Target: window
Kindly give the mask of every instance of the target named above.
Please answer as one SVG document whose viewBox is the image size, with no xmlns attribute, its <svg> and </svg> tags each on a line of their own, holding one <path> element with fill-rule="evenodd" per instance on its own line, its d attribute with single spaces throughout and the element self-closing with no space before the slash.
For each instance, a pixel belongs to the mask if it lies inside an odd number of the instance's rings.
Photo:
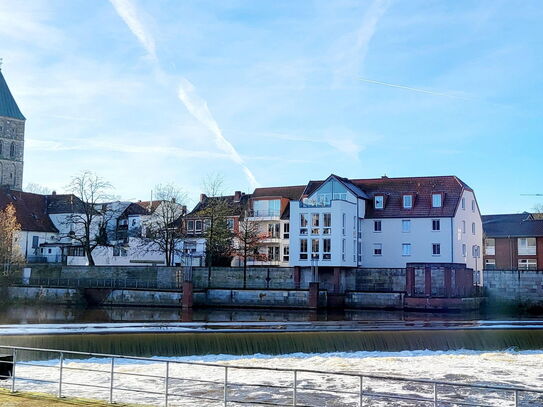
<svg viewBox="0 0 543 407">
<path fill-rule="evenodd" d="M 375 222 L 374 220 L 374 232 L 381 232 L 382 230 L 382 224 L 380 220 L 376 220 Z"/>
<path fill-rule="evenodd" d="M 413 196 L 411 195 L 403 195 L 403 207 L 404 209 L 408 209 L 412 208 L 413 200 Z"/>
<path fill-rule="evenodd" d="M 438 193 L 439 194 L 432 194 L 432 207 L 437 208 L 442 206 L 442 195 Z"/>
<path fill-rule="evenodd" d="M 411 221 L 409 220 L 402 220 L 402 232 L 405 233 L 409 233 L 411 229 Z"/>
<path fill-rule="evenodd" d="M 331 234 L 331 214 L 329 213 L 324 213 L 323 216 L 323 234 L 327 235 Z"/>
<path fill-rule="evenodd" d="M 321 207 L 330 205 L 331 200 L 347 200 L 347 189 L 340 182 L 335 179 L 331 179 L 320 187 L 317 191 L 316 194 L 311 197 L 312 205 Z"/>
<path fill-rule="evenodd" d="M 312 259 L 319 259 L 319 239 L 312 239 Z"/>
<path fill-rule="evenodd" d="M 465 235 L 466 231 L 466 222 L 464 219 L 462 222 L 462 233 L 464 233 Z"/>
<path fill-rule="evenodd" d="M 195 230 L 196 232 L 201 231 L 202 231 L 202 221 L 200 220 L 196 220 L 195 223 Z"/>
<path fill-rule="evenodd" d="M 440 221 L 439 219 L 435 219 L 433 220 L 432 221 L 432 231 L 439 231 L 440 229 Z"/>
<path fill-rule="evenodd" d="M 85 255 L 85 253 L 83 247 L 68 247 L 68 256 L 75 257 L 84 257 Z"/>
<path fill-rule="evenodd" d="M 345 261 L 346 258 L 345 253 L 345 243 L 346 243 L 345 239 L 342 239 L 342 261 Z"/>
<path fill-rule="evenodd" d="M 311 234 L 314 235 L 318 235 L 319 233 L 319 228 L 312 228 L 311 230 Z"/>
<path fill-rule="evenodd" d="M 331 239 L 323 239 L 323 260 L 330 260 L 331 258 Z"/>
<path fill-rule="evenodd" d="M 518 241 L 518 254 L 521 255 L 536 255 L 536 238 L 519 238 Z"/>
<path fill-rule="evenodd" d="M 467 255 L 466 244 L 462 244 L 462 257 L 466 257 Z"/>
<path fill-rule="evenodd" d="M 307 227 L 308 222 L 307 218 L 307 214 L 300 214 L 300 227 Z"/>
<path fill-rule="evenodd" d="M 118 247 L 113 247 L 113 256 L 116 257 L 120 256 L 120 248 Z"/>
<path fill-rule="evenodd" d="M 360 241 L 358 241 L 357 244 L 358 260 L 359 264 L 362 260 L 362 245 Z"/>
<path fill-rule="evenodd" d="M 475 235 L 476 233 L 476 225 L 473 221 L 472 226 L 472 234 Z"/>
<path fill-rule="evenodd" d="M 0 141 L 0 156 L 3 152 L 3 143 L 4 142 Z M 1 131 L 1 125 L 0 127 L 0 133 Z"/>
<path fill-rule="evenodd" d="M 134 226 L 136 226 L 136 219 L 132 219 L 131 225 Z"/>
<path fill-rule="evenodd" d="M 280 215 L 280 200 L 254 200 L 253 203 L 253 216 L 258 217 L 276 217 Z"/>
<path fill-rule="evenodd" d="M 279 249 L 281 249 L 277 246 L 270 246 L 272 247 L 268 247 L 268 261 L 279 261 Z"/>
<path fill-rule="evenodd" d="M 438 243 L 433 243 L 432 246 L 432 255 L 437 256 L 439 256 L 441 254 L 440 251 L 440 244 Z"/>
<path fill-rule="evenodd" d="M 346 215 L 344 212 L 342 215 L 342 234 L 345 235 L 346 219 Z"/>
<path fill-rule="evenodd" d="M 234 219 L 229 218 L 228 220 L 227 218 L 227 226 L 229 230 L 233 230 L 234 228 Z"/>
<path fill-rule="evenodd" d="M 32 248 L 38 248 L 39 244 L 39 236 L 33 236 L 32 239 Z"/>
<path fill-rule="evenodd" d="M 273 224 L 268 224 L 268 238 L 280 238 L 280 223 L 271 223 Z"/>
<path fill-rule="evenodd" d="M 318 213 L 313 213 L 312 216 L 312 226 L 315 227 L 319 227 L 319 221 L 320 217 Z"/>
<path fill-rule="evenodd" d="M 518 268 L 521 269 L 536 270 L 537 268 L 537 263 L 536 259 L 519 259 L 518 262 Z"/>
<path fill-rule="evenodd" d="M 189 231 L 193 231 L 194 229 L 194 220 L 189 220 L 187 223 L 187 228 Z"/>
<path fill-rule="evenodd" d="M 496 269 L 496 263 L 495 259 L 485 259 L 485 264 L 484 268 L 488 270 L 492 270 Z"/>
<path fill-rule="evenodd" d="M 10 157 L 13 158 L 14 158 L 15 154 L 15 144 L 12 142 L 10 146 Z"/>
<path fill-rule="evenodd" d="M 381 256 L 382 254 L 382 244 L 380 243 L 377 243 L 373 244 L 373 254 L 376 256 Z"/>
<path fill-rule="evenodd" d="M 484 240 L 485 250 L 485 255 L 495 255 L 495 239 L 493 238 L 488 238 Z"/>
<path fill-rule="evenodd" d="M 289 246 L 283 246 L 283 262 L 288 262 L 289 260 Z"/>
<path fill-rule="evenodd" d="M 377 209 L 383 209 L 384 207 L 384 196 L 382 195 L 376 195 L 374 198 L 374 208 Z"/>
<path fill-rule="evenodd" d="M 283 237 L 284 239 L 288 239 L 289 237 L 289 223 L 284 223 L 283 226 Z"/>
<path fill-rule="evenodd" d="M 402 255 L 405 256 L 410 256 L 411 254 L 411 244 L 409 243 L 406 243 L 402 244 Z"/>
<path fill-rule="evenodd" d="M 120 248 L 120 254 L 122 257 L 126 257 L 127 255 L 127 250 L 124 248 Z"/>
<path fill-rule="evenodd" d="M 300 239 L 300 260 L 307 260 L 308 257 L 307 252 L 308 247 L 307 244 L 307 239 Z"/>
<path fill-rule="evenodd" d="M 464 196 L 461 200 L 461 207 L 464 211 L 465 209 L 465 200 Z"/>
<path fill-rule="evenodd" d="M 307 228 L 300 228 L 300 233 L 298 234 L 303 235 L 307 235 L 308 233 L 308 232 Z"/>
<path fill-rule="evenodd" d="M 471 208 L 472 212 L 475 212 L 475 200 L 472 200 L 471 203 Z"/>
</svg>

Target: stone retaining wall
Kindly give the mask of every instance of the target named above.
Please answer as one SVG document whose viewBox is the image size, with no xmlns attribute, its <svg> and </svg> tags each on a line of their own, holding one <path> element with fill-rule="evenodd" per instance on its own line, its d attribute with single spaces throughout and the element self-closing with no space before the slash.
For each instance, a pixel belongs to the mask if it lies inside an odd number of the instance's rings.
<svg viewBox="0 0 543 407">
<path fill-rule="evenodd" d="M 386 308 L 395 309 L 404 309 L 404 293 L 387 293 L 365 292 L 347 292 L 345 296 L 345 306 L 348 308 L 373 308 L 382 309 Z"/>
<path fill-rule="evenodd" d="M 485 293 L 491 301 L 515 301 L 521 303 L 543 303 L 543 271 L 519 270 L 485 270 L 483 273 L 483 285 L 485 289 Z"/>
</svg>

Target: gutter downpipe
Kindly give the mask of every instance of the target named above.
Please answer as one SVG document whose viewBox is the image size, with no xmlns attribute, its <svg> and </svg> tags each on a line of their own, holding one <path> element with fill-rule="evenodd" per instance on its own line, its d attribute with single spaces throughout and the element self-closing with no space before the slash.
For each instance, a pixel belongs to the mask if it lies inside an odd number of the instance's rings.
<svg viewBox="0 0 543 407">
<path fill-rule="evenodd" d="M 449 218 L 451 219 L 451 263 L 454 263 L 454 233 L 453 222 L 454 218 L 453 217 Z"/>
</svg>

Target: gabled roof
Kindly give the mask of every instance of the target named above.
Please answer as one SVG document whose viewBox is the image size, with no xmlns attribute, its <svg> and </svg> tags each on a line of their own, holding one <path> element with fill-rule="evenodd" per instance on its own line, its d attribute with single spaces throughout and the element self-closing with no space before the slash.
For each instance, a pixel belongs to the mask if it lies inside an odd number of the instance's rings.
<svg viewBox="0 0 543 407">
<path fill-rule="evenodd" d="M 339 182 L 355 195 L 356 197 L 364 199 L 370 199 L 370 197 L 356 185 L 352 183 L 352 181 L 347 178 L 340 177 L 332 173 L 326 180 L 322 181 L 310 181 L 308 185 L 305 188 L 303 194 L 304 196 L 308 196 L 314 193 L 320 187 L 331 179 L 335 179 Z"/>
<path fill-rule="evenodd" d="M 250 198 L 278 197 L 287 198 L 290 200 L 299 200 L 306 186 L 304 184 L 299 186 L 284 186 L 274 187 L 256 188 Z"/>
<path fill-rule="evenodd" d="M 73 194 L 54 194 L 50 195 L 46 195 L 47 205 L 47 213 L 50 214 L 83 213 L 85 212 L 85 205 L 82 200 Z"/>
<path fill-rule="evenodd" d="M 543 219 L 536 219 L 529 213 L 525 212 L 520 214 L 482 215 L 483 229 L 485 236 L 493 238 L 508 237 L 543 237 Z"/>
<path fill-rule="evenodd" d="M 214 203 L 218 201 L 224 201 L 227 205 L 229 209 L 228 216 L 241 216 L 249 198 L 252 196 L 248 194 L 243 194 L 245 195 L 241 195 L 240 200 L 236 202 L 235 199 L 235 195 L 222 196 L 214 197 L 210 197 L 204 196 L 202 201 L 198 202 L 191 212 L 187 214 L 187 217 L 197 217 L 201 215 L 201 212 L 210 207 Z"/>
<path fill-rule="evenodd" d="M 26 120 L 20 110 L 11 93 L 0 68 L 0 116 L 12 118 L 20 120 Z"/>
<path fill-rule="evenodd" d="M 120 216 L 121 217 L 126 217 L 134 215 L 149 215 L 150 213 L 147 209 L 138 202 L 139 203 L 130 203 L 124 211 Z"/>
<path fill-rule="evenodd" d="M 464 190 L 473 191 L 468 185 L 455 176 L 402 177 L 396 178 L 385 177 L 373 179 L 352 179 L 338 178 L 357 187 L 371 199 L 376 195 L 385 195 L 385 209 L 374 209 L 372 203 L 366 206 L 366 218 L 424 217 L 453 217 Z M 402 204 L 403 194 L 414 194 L 415 198 L 411 209 L 403 209 Z M 311 194 L 325 181 L 310 181 L 304 192 L 305 197 Z M 443 193 L 442 208 L 432 208 L 432 193 Z"/>
<path fill-rule="evenodd" d="M 7 189 L 0 189 L 0 209 L 3 210 L 10 204 L 14 205 L 17 220 L 21 226 L 22 231 L 49 232 L 56 233 L 58 231 L 47 214 L 47 196 L 19 191 L 15 191 Z"/>
<path fill-rule="evenodd" d="M 161 200 L 155 200 L 151 201 L 139 201 L 135 203 L 144 209 L 150 214 L 154 213 L 154 212 L 160 205 L 163 201 Z"/>
</svg>

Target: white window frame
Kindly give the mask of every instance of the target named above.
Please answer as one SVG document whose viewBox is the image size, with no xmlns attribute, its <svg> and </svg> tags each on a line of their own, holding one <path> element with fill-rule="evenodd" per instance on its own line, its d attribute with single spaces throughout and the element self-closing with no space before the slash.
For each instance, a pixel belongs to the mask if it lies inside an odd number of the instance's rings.
<svg viewBox="0 0 543 407">
<path fill-rule="evenodd" d="M 402 208 L 405 209 L 412 209 L 413 205 L 413 195 L 409 194 L 406 194 L 402 196 Z M 409 203 L 409 205 L 406 204 Z"/>
<path fill-rule="evenodd" d="M 496 243 L 495 238 L 486 238 L 484 241 L 484 251 L 485 255 L 495 255 L 495 247 Z M 492 241 L 492 244 L 488 244 L 491 243 Z"/>
<path fill-rule="evenodd" d="M 411 256 L 411 243 L 402 243 L 402 256 L 407 257 L 407 256 Z"/>
<path fill-rule="evenodd" d="M 432 207 L 434 208 L 438 208 L 442 207 L 442 194 L 440 193 L 436 193 L 432 194 Z"/>
<path fill-rule="evenodd" d="M 382 256 L 382 243 L 374 243 L 373 246 L 373 255 L 376 256 Z"/>
<path fill-rule="evenodd" d="M 373 227 L 373 229 L 374 233 L 378 233 L 382 232 L 382 221 L 380 220 L 374 220 Z"/>
<path fill-rule="evenodd" d="M 411 231 L 411 220 L 407 220 L 409 219 L 405 220 L 402 220 L 402 233 L 410 233 Z"/>
<path fill-rule="evenodd" d="M 439 243 L 432 243 L 432 255 L 435 256 L 441 256 L 441 244 Z"/>
<path fill-rule="evenodd" d="M 522 238 L 518 238 L 517 242 L 518 246 L 518 255 L 535 255 L 537 254 L 537 250 L 536 245 L 537 245 L 536 238 L 534 237 L 526 237 Z M 533 241 L 533 245 L 529 245 L 530 241 Z"/>
<path fill-rule="evenodd" d="M 384 209 L 384 195 L 375 195 L 374 198 L 374 208 L 377 209 Z"/>
<path fill-rule="evenodd" d="M 432 219 L 432 231 L 435 232 L 441 231 L 440 224 L 440 219 Z M 437 225 L 437 228 L 434 228 L 434 225 Z"/>
</svg>

